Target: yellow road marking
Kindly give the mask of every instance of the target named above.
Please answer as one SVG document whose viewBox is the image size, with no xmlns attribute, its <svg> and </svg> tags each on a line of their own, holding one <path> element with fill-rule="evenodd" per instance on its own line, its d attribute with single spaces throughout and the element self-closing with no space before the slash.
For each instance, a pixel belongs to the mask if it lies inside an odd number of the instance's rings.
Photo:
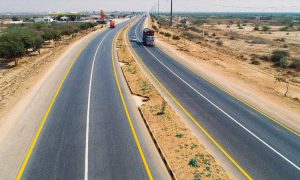
<svg viewBox="0 0 300 180">
<path fill-rule="evenodd" d="M 137 54 L 132 47 L 130 43 L 128 43 L 131 50 L 142 64 L 144 67 L 148 72 L 158 83 L 161 87 L 171 98 L 180 108 L 199 128 L 218 148 L 238 169 L 242 172 L 247 179 L 254 179 L 234 160 L 220 144 L 214 139 L 200 123 L 184 108 L 181 104 L 167 89 L 158 79 L 149 69 L 145 64 L 143 61 Z M 128 32 L 127 30 L 127 36 L 125 37 L 128 37 Z"/>
<path fill-rule="evenodd" d="M 150 169 L 146 159 L 144 153 L 142 149 L 138 138 L 136 132 L 131 118 L 125 101 L 121 87 L 119 81 L 117 74 L 115 65 L 114 60 L 114 44 L 117 36 L 118 37 L 119 35 L 120 34 L 116 35 L 112 43 L 111 53 L 112 55 L 112 63 L 113 67 L 114 75 L 118 89 L 122 102 L 126 115 L 128 121 L 133 135 L 138 148 L 140 154 L 145 168 L 147 173 L 150 180 L 153 180 L 153 177 Z"/>
<path fill-rule="evenodd" d="M 286 129 L 292 133 L 300 137 L 300 133 L 299 133 L 292 129 L 280 122 L 276 120 L 270 116 L 263 112 L 257 108 L 248 103 L 240 98 L 236 96 L 220 86 L 213 82 L 209 80 L 205 77 L 198 73 L 196 73 L 197 75 L 213 85 L 220 90 L 224 92 L 230 96 L 234 98 L 242 103 L 256 111 L 269 119 L 274 122 L 278 124 Z"/>
<path fill-rule="evenodd" d="M 97 37 L 97 35 L 93 35 L 95 36 L 87 42 L 79 51 L 76 55 L 74 59 L 68 69 L 63 79 L 59 85 L 57 91 L 56 91 L 52 100 L 44 116 L 36 134 L 31 145 L 23 162 L 16 178 L 18 180 L 20 180 L 23 174 L 29 160 L 37 142 L 40 135 L 42 131 L 47 120 L 48 116 L 51 111 L 54 104 L 64 83 L 70 72 L 75 63 L 82 52 L 90 43 L 93 40 Z"/>
</svg>

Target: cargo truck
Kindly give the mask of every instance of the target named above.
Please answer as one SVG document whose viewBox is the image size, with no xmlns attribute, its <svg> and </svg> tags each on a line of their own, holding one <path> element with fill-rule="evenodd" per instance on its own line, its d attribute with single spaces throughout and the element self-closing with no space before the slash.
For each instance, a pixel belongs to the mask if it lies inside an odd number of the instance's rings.
<svg viewBox="0 0 300 180">
<path fill-rule="evenodd" d="M 148 29 L 150 28 L 145 28 L 143 31 L 143 44 L 146 46 L 154 46 L 154 38 L 155 40 L 154 34 L 154 30 Z"/>
<path fill-rule="evenodd" d="M 116 22 L 114 21 L 110 21 L 110 28 L 115 28 L 116 24 Z"/>
</svg>

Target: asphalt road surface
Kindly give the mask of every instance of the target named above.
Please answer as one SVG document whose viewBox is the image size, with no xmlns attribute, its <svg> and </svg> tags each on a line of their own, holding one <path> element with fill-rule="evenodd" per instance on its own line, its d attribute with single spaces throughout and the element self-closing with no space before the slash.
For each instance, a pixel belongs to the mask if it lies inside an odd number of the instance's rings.
<svg viewBox="0 0 300 180">
<path fill-rule="evenodd" d="M 139 43 L 131 42 L 132 47 L 136 53 L 145 64 L 145 65 L 190 114 L 211 136 L 220 146 L 236 164 L 236 166 L 242 173 L 243 169 L 245 177 L 257 179 L 300 179 L 300 138 L 298 134 L 289 130 L 268 118 L 232 97 L 192 72 L 188 69 L 155 47 L 146 47 Z M 142 27 L 145 18 L 142 18 L 138 23 L 129 30 L 129 38 L 136 35 L 141 42 L 142 40 Z"/>
<path fill-rule="evenodd" d="M 128 21 L 118 25 L 113 29 L 108 29 L 101 33 L 87 45 L 87 47 L 82 51 L 66 79 L 49 114 L 46 122 L 22 174 L 22 179 L 122 179 L 148 179 L 153 177 L 157 179 L 169 179 L 165 176 L 167 172 L 162 162 L 156 161 L 159 156 L 155 149 L 151 148 L 156 146 L 145 147 L 152 139 L 148 138 L 146 143 L 139 137 L 144 136 L 145 131 L 137 130 L 136 133 L 141 145 L 141 149 L 139 149 L 124 109 L 114 74 L 112 62 L 112 43 L 119 30 L 131 21 Z M 132 122 L 137 119 L 132 115 Z M 154 154 L 149 153 L 153 150 Z M 146 159 L 143 161 L 142 156 Z M 138 124 L 133 122 L 134 125 Z"/>
</svg>

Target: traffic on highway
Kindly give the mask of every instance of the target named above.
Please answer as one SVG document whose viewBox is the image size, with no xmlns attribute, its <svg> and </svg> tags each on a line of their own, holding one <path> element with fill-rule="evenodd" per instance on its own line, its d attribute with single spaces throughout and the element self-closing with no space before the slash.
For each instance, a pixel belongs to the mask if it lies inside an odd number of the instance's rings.
<svg viewBox="0 0 300 180">
<path fill-rule="evenodd" d="M 266 3 L 256 0 L 241 3 L 225 1 L 212 2 L 162 1 L 137 2 L 132 0 L 104 2 L 100 6 L 108 10 L 92 11 L 85 10 L 99 6 L 99 2 L 74 2 L 65 7 L 65 2 L 19 2 L 12 0 L 13 7 L 7 2 L 1 2 L 0 11 L 0 179 L 34 180 L 43 179 L 116 179 L 135 180 L 150 179 L 168 180 L 203 179 L 274 179 L 295 180 L 300 179 L 300 50 L 300 14 L 299 3 L 291 0 Z"/>
</svg>

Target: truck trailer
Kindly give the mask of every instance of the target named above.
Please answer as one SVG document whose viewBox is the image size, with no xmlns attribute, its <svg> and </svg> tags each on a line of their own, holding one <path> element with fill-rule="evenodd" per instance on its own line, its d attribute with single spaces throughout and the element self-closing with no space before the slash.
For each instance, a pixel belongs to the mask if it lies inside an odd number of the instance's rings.
<svg viewBox="0 0 300 180">
<path fill-rule="evenodd" d="M 116 24 L 116 22 L 114 21 L 110 21 L 110 28 L 115 28 Z"/>
<path fill-rule="evenodd" d="M 148 29 L 150 28 L 145 28 L 143 31 L 143 44 L 146 46 L 154 46 L 154 38 L 155 40 L 154 34 L 154 30 Z"/>
</svg>

